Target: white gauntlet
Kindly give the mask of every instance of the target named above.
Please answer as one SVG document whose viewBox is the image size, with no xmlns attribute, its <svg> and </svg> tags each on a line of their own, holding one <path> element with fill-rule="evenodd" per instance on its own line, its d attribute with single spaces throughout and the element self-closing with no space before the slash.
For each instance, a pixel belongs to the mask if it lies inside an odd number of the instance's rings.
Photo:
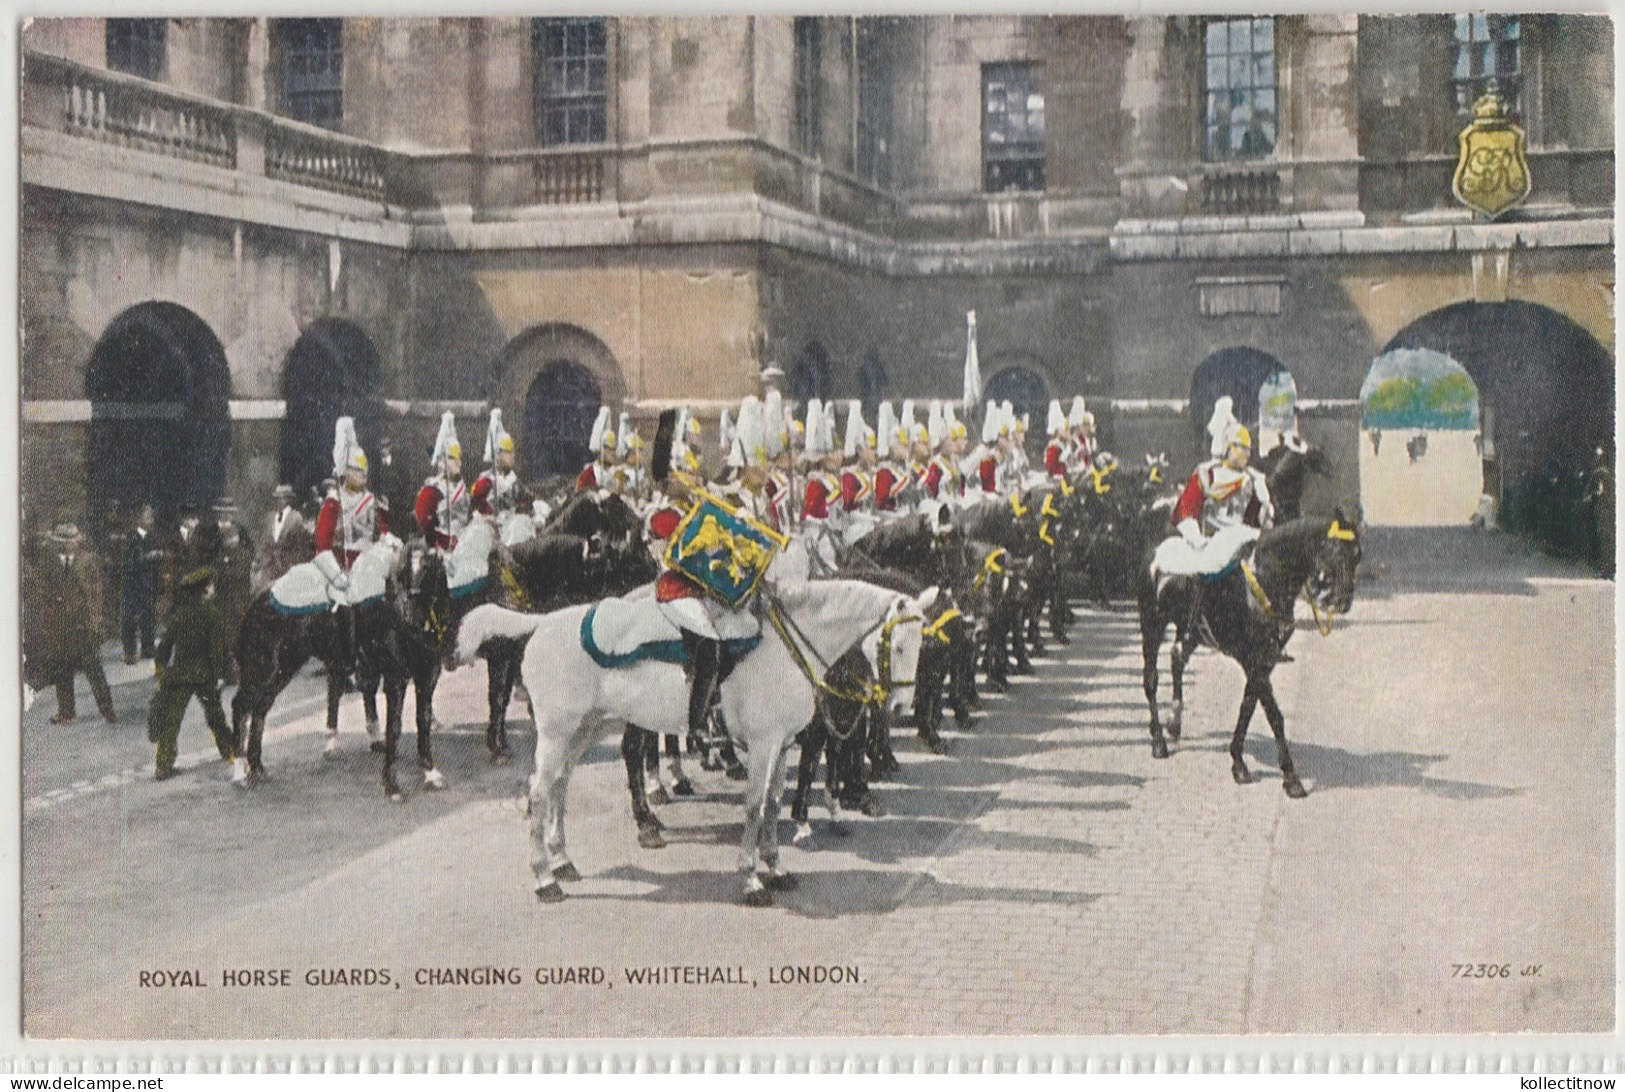
<svg viewBox="0 0 1625 1092">
<path fill-rule="evenodd" d="M 346 591 L 348 584 L 348 579 L 337 559 L 331 551 L 322 551 L 313 558 L 313 564 L 335 590 L 340 591 Z"/>
<path fill-rule="evenodd" d="M 1198 520 L 1193 518 L 1187 518 L 1176 525 L 1176 529 L 1185 542 L 1194 549 L 1201 549 L 1206 537 L 1202 534 Z"/>
</svg>

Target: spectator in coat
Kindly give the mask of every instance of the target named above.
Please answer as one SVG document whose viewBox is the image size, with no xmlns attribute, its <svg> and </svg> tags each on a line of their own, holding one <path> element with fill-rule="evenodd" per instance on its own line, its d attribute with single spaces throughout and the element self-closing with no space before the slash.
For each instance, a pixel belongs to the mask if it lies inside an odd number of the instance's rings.
<svg viewBox="0 0 1625 1092">
<path fill-rule="evenodd" d="M 150 504 L 141 506 L 134 526 L 124 539 L 122 575 L 121 632 L 125 663 L 130 664 L 153 657 L 155 620 L 165 552 L 156 539 L 154 509 Z"/>
<path fill-rule="evenodd" d="M 101 715 L 109 724 L 118 723 L 111 694 L 99 656 L 101 640 L 101 593 L 99 563 L 86 549 L 76 524 L 62 522 L 54 527 L 49 540 L 51 549 L 37 566 L 33 594 L 41 609 L 44 626 L 43 668 L 46 679 L 57 689 L 58 711 L 51 723 L 64 724 L 77 720 L 73 677 L 84 672 Z"/>
</svg>

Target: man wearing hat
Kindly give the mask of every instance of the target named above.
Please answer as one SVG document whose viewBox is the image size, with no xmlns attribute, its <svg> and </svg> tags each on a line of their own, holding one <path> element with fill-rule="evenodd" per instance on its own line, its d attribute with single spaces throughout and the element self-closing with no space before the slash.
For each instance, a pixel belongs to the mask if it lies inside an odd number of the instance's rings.
<svg viewBox="0 0 1625 1092">
<path fill-rule="evenodd" d="M 313 562 L 330 584 L 336 602 L 347 604 L 348 572 L 362 551 L 389 532 L 388 515 L 368 489 L 368 460 L 356 436 L 353 419 L 341 416 L 335 423 L 334 467 L 343 480 L 326 496 L 316 522 Z M 343 623 L 339 628 L 344 637 L 344 664 L 340 666 L 347 674 L 354 661 L 353 610 L 344 605 L 340 611 Z"/>
<path fill-rule="evenodd" d="M 154 509 L 149 503 L 140 508 L 134 525 L 124 542 L 122 564 L 121 635 L 126 665 L 153 656 L 157 599 L 162 576 L 164 553 L 154 533 Z"/>
<path fill-rule="evenodd" d="M 166 591 L 173 595 L 177 588 L 180 578 L 204 563 L 200 534 L 202 521 L 198 507 L 190 502 L 179 506 L 177 523 L 167 537 L 166 548 L 167 555 Z"/>
<path fill-rule="evenodd" d="M 118 723 L 112 697 L 100 659 L 101 589 L 97 562 L 86 550 L 78 527 L 70 522 L 57 523 L 49 536 L 49 550 L 42 562 L 37 591 L 46 625 L 45 676 L 57 691 L 58 711 L 51 721 L 62 725 L 76 721 L 74 675 L 84 672 L 101 715 L 109 724 Z"/>
<path fill-rule="evenodd" d="M 379 440 L 376 464 L 369 475 L 377 501 L 398 517 L 395 524 L 399 526 L 404 518 L 403 514 L 411 505 L 415 498 L 411 478 L 401 460 L 394 458 L 392 438 L 385 436 Z"/>
<path fill-rule="evenodd" d="M 594 460 L 586 465 L 578 476 L 576 487 L 578 491 L 610 490 L 614 487 L 615 471 L 618 461 L 618 438 L 611 422 L 611 411 L 608 406 L 601 406 L 589 438 L 589 450 L 594 456 Z"/>
<path fill-rule="evenodd" d="M 1174 528 L 1193 548 L 1200 549 L 1210 535 L 1223 528 L 1241 525 L 1261 529 L 1268 528 L 1273 523 L 1273 509 L 1264 475 L 1250 465 L 1251 431 L 1233 417 L 1231 398 L 1219 398 L 1208 427 L 1214 458 L 1199 465 L 1191 476 L 1171 515 Z"/>
<path fill-rule="evenodd" d="M 455 547 L 458 536 L 473 514 L 472 499 L 462 476 L 462 451 L 456 432 L 453 412 L 445 411 L 430 459 L 437 473 L 426 480 L 419 492 L 414 508 L 414 516 L 430 545 L 446 553 Z"/>
<path fill-rule="evenodd" d="M 179 583 L 176 606 L 157 651 L 154 663 L 159 686 L 151 705 L 148 724 L 148 740 L 156 745 L 155 776 L 158 781 L 174 776 L 178 735 L 186 708 L 194 696 L 198 698 L 219 753 L 228 763 L 235 756 L 234 739 L 222 707 L 219 691 L 222 678 L 229 667 L 228 632 L 214 601 L 215 575 L 207 565 L 186 574 Z"/>
<path fill-rule="evenodd" d="M 273 505 L 256 583 L 261 587 L 269 586 L 286 573 L 292 566 L 308 559 L 312 553 L 313 543 L 310 532 L 303 518 L 293 503 L 295 494 L 291 485 L 280 483 L 273 492 Z"/>
<path fill-rule="evenodd" d="M 237 519 L 238 510 L 231 497 L 222 497 L 213 506 L 213 521 L 198 530 L 202 563 L 212 568 L 218 592 L 217 600 L 229 647 L 235 647 L 235 638 L 248 605 L 252 590 L 253 551 L 247 531 Z M 234 656 L 225 680 L 232 683 L 237 675 Z"/>
</svg>

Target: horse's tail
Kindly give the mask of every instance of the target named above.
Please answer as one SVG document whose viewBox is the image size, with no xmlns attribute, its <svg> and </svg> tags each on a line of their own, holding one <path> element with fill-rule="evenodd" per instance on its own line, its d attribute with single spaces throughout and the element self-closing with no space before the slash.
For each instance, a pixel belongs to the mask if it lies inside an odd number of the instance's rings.
<svg viewBox="0 0 1625 1092">
<path fill-rule="evenodd" d="M 511 639 L 523 644 L 542 622 L 544 615 L 521 613 L 492 604 L 486 604 L 474 608 L 462 619 L 458 634 L 457 655 L 460 662 L 472 661 L 486 643 L 494 639 Z"/>
</svg>

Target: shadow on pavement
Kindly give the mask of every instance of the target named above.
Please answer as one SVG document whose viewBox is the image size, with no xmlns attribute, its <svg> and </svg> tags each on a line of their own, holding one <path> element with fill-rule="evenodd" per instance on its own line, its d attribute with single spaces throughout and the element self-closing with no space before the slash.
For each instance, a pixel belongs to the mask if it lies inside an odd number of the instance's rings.
<svg viewBox="0 0 1625 1092">
<path fill-rule="evenodd" d="M 986 887 L 946 882 L 925 873 L 876 872 L 856 869 L 796 873 L 797 889 L 773 893 L 775 907 L 800 917 L 823 919 L 859 915 L 885 915 L 901 907 L 935 907 L 980 902 L 1084 906 L 1101 898 L 1099 894 L 1016 887 Z M 733 872 L 697 871 L 657 873 L 631 865 L 608 870 L 594 878 L 636 882 L 654 889 L 636 896 L 571 893 L 572 899 L 688 904 L 695 903 L 740 904 L 739 880 Z"/>
<path fill-rule="evenodd" d="M 1551 557 L 1515 536 L 1465 527 L 1371 527 L 1362 534 L 1363 557 L 1355 609 L 1357 614 L 1359 597 L 1384 598 L 1403 593 L 1455 593 L 1527 595 L 1538 594 L 1532 579 L 1604 579 L 1579 562 Z"/>
<path fill-rule="evenodd" d="M 1500 798 L 1522 794 L 1524 790 L 1469 781 L 1428 776 L 1424 769 L 1449 757 L 1405 752 L 1354 752 L 1341 748 L 1292 740 L 1289 734 L 1288 740 L 1298 772 L 1314 789 L 1409 788 L 1434 796 L 1459 800 L 1474 800 Z M 1254 767 L 1254 772 L 1278 778 L 1275 744 L 1267 732 L 1262 739 L 1250 733 L 1244 750 L 1255 763 L 1267 764 L 1266 771 Z"/>
</svg>

